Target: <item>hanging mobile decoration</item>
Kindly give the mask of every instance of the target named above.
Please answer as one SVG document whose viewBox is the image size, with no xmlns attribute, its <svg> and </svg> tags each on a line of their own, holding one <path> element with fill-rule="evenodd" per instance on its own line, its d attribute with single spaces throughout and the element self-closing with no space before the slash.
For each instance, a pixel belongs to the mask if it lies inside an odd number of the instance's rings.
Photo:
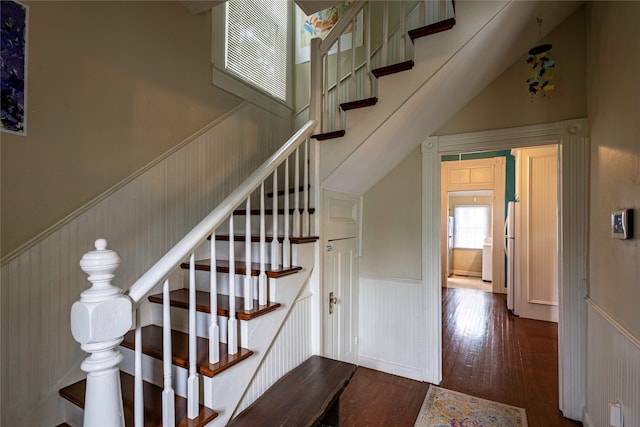
<svg viewBox="0 0 640 427">
<path fill-rule="evenodd" d="M 553 79 L 555 72 L 555 63 L 550 56 L 550 52 L 552 48 L 552 44 L 542 44 L 529 50 L 529 56 L 526 61 L 529 66 L 529 72 L 530 76 L 527 81 L 529 93 L 533 102 L 533 98 L 539 91 L 545 96 L 556 88 Z M 543 21 L 541 18 L 537 18 L 539 33 L 539 38 L 541 35 L 541 25 Z"/>
</svg>

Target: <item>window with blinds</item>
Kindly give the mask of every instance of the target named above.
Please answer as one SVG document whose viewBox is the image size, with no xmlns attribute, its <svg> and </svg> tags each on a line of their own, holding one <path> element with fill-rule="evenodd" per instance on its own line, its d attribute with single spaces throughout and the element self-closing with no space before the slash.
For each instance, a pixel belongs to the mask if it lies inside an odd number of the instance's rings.
<svg viewBox="0 0 640 427">
<path fill-rule="evenodd" d="M 289 13 L 290 8 L 286 0 L 228 0 L 226 10 L 226 28 L 225 69 L 241 79 L 283 101 L 287 101 L 288 38 L 290 18 Z"/>
</svg>

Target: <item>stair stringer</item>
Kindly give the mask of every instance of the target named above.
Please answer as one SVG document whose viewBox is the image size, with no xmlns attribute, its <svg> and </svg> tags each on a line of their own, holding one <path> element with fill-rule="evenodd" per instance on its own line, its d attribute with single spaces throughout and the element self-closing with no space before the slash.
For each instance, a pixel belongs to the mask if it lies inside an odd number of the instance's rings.
<svg viewBox="0 0 640 427">
<path fill-rule="evenodd" d="M 347 135 L 339 141 L 321 146 L 321 179 L 323 188 L 356 194 L 363 194 L 388 173 L 417 146 L 436 131 L 461 108 L 533 46 L 539 39 L 558 25 L 580 6 L 581 2 L 478 2 L 456 1 L 456 25 L 451 30 L 416 40 L 416 66 L 411 71 L 384 77 L 379 82 L 379 102 L 375 107 L 347 112 Z M 544 33 L 540 35 L 536 17 L 544 16 Z M 416 78 L 423 80 L 416 85 Z"/>
<path fill-rule="evenodd" d="M 292 245 L 296 265 L 301 266 L 302 270 L 295 274 L 276 279 L 274 285 L 275 301 L 281 304 L 280 308 L 268 314 L 247 322 L 244 326 L 249 335 L 250 349 L 255 353 L 239 364 L 211 378 L 203 377 L 204 385 L 205 405 L 216 410 L 220 414 L 207 426 L 214 427 L 226 425 L 234 414 L 251 382 L 269 351 L 272 345 L 295 304 L 297 298 L 303 288 L 307 284 L 314 266 L 314 259 L 317 242 L 313 244 L 306 244 Z"/>
</svg>

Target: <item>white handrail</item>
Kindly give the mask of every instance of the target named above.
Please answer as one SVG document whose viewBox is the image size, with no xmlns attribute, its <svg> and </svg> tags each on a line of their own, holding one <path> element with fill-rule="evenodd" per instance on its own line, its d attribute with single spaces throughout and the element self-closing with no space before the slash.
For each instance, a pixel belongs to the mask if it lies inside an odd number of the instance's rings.
<svg viewBox="0 0 640 427">
<path fill-rule="evenodd" d="M 317 124 L 316 120 L 310 120 L 299 129 L 283 146 L 270 157 L 235 190 L 171 249 L 131 286 L 128 292 L 129 297 L 134 303 L 138 303 L 150 293 L 156 285 L 168 277 L 169 273 L 183 261 L 199 245 L 205 241 L 214 229 L 218 228 L 227 217 L 268 177 L 285 158 L 295 151 L 296 147 L 311 135 Z"/>
</svg>

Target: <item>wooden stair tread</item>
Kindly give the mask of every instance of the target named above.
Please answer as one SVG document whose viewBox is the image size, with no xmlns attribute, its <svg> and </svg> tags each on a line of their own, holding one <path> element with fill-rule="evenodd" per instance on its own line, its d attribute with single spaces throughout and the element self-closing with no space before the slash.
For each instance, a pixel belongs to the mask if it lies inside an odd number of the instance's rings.
<svg viewBox="0 0 640 427">
<path fill-rule="evenodd" d="M 382 67 L 372 70 L 372 72 L 377 78 L 388 75 L 408 70 L 412 69 L 414 65 L 414 60 L 408 60 L 403 62 Z"/>
<path fill-rule="evenodd" d="M 293 244 L 299 244 L 312 243 L 320 239 L 316 236 L 296 237 L 290 236 L 290 242 Z M 246 235 L 236 233 L 234 236 L 234 241 L 239 242 L 244 242 L 246 239 Z M 216 241 L 229 241 L 229 235 L 220 235 L 216 234 Z M 252 234 L 251 237 L 251 242 L 256 243 L 260 243 L 260 235 Z M 273 235 L 265 235 L 265 242 L 270 243 L 273 239 Z M 281 244 L 284 240 L 284 236 L 279 235 L 277 238 Z"/>
<path fill-rule="evenodd" d="M 414 41 L 418 38 L 423 37 L 445 31 L 449 30 L 455 26 L 456 22 L 455 18 L 451 18 L 425 26 L 408 31 L 410 38 Z"/>
<path fill-rule="evenodd" d="M 197 337 L 197 349 L 196 364 L 200 373 L 206 376 L 211 377 L 218 373 L 223 371 L 252 355 L 254 353 L 247 349 L 239 348 L 237 353 L 233 355 L 228 355 L 228 348 L 226 344 L 220 342 L 220 361 L 215 364 L 208 363 L 209 347 L 209 340 L 202 337 Z M 163 357 L 163 328 L 156 325 L 149 325 L 142 328 L 142 352 L 161 361 Z M 183 368 L 188 369 L 189 365 L 189 334 L 173 330 L 171 332 L 172 356 L 172 364 Z M 126 334 L 121 345 L 135 351 L 135 331 L 131 330 Z"/>
<path fill-rule="evenodd" d="M 316 134 L 311 135 L 311 138 L 317 139 L 319 141 L 338 138 L 343 137 L 345 136 L 346 132 L 345 130 L 337 130 L 335 131 L 328 132 L 324 133 Z"/>
<path fill-rule="evenodd" d="M 145 427 L 162 426 L 162 388 L 147 382 L 143 382 L 144 406 Z M 187 402 L 185 398 L 175 395 L 175 410 L 176 424 L 180 427 L 198 427 L 203 426 L 212 421 L 218 414 L 211 409 L 201 405 L 199 415 L 193 420 L 186 418 L 186 414 Z M 134 395 L 134 378 L 130 375 L 120 371 L 120 378 L 122 391 L 125 426 L 134 426 L 134 411 L 133 407 Z M 86 379 L 83 380 L 63 388 L 59 392 L 60 396 L 66 399 L 84 409 L 85 399 Z"/>
<path fill-rule="evenodd" d="M 246 215 L 247 211 L 246 209 L 234 209 L 234 215 L 242 216 Z M 260 215 L 260 209 L 251 209 L 250 212 L 251 215 Z M 265 215 L 273 215 L 273 209 L 265 209 Z M 315 214 L 315 208 L 308 208 L 309 214 Z M 284 215 L 284 209 L 280 208 L 282 209 L 278 209 L 278 215 Z M 290 208 L 289 211 L 289 215 L 293 215 L 295 210 L 296 209 Z M 303 214 L 305 208 L 299 208 L 299 214 Z"/>
<path fill-rule="evenodd" d="M 244 310 L 244 299 L 240 297 L 236 297 L 236 318 L 240 320 L 250 320 L 270 312 L 279 308 L 281 304 L 274 302 L 267 302 L 265 306 L 260 306 L 258 300 L 254 300 L 253 309 L 248 311 Z M 170 305 L 179 308 L 188 309 L 189 305 L 189 293 L 188 289 L 179 289 L 170 292 Z M 210 313 L 210 293 L 205 291 L 196 291 L 196 310 L 200 312 Z M 217 312 L 218 316 L 229 317 L 229 299 L 228 295 L 217 294 L 217 303 L 218 307 Z M 156 303 L 162 304 L 162 294 L 149 295 L 149 301 Z"/>
<path fill-rule="evenodd" d="M 283 189 L 277 191 L 277 195 L 279 196 L 283 196 L 284 195 L 288 192 L 288 194 L 295 194 L 295 187 L 293 188 L 289 188 L 287 192 L 287 190 Z M 275 192 L 268 192 L 265 197 L 272 198 L 274 194 L 274 193 Z M 304 187 L 305 186 L 301 185 L 298 188 L 298 192 L 301 193 L 304 191 Z M 309 190 L 311 187 L 310 183 L 307 187 Z M 312 209 L 314 208 L 309 208 Z"/>
<path fill-rule="evenodd" d="M 341 109 L 344 111 L 372 106 L 376 104 L 378 100 L 377 96 L 369 98 L 343 103 L 340 104 Z"/>
<path fill-rule="evenodd" d="M 268 278 L 278 278 L 294 274 L 301 270 L 303 267 L 295 266 L 285 268 L 280 264 L 277 269 L 271 268 L 271 264 L 267 263 L 265 266 L 265 272 Z M 195 269 L 201 271 L 211 271 L 211 262 L 208 260 L 199 260 L 195 262 Z M 229 261 L 225 260 L 216 260 L 216 271 L 220 273 L 229 273 Z M 239 275 L 247 275 L 246 264 L 244 261 L 235 261 L 235 273 Z M 260 275 L 260 263 L 251 263 L 250 271 L 250 275 L 255 277 Z M 181 268 L 185 269 L 189 269 L 189 263 L 181 263 Z M 220 241 L 225 239 L 216 239 Z M 228 241 L 228 235 L 226 240 Z"/>
</svg>

